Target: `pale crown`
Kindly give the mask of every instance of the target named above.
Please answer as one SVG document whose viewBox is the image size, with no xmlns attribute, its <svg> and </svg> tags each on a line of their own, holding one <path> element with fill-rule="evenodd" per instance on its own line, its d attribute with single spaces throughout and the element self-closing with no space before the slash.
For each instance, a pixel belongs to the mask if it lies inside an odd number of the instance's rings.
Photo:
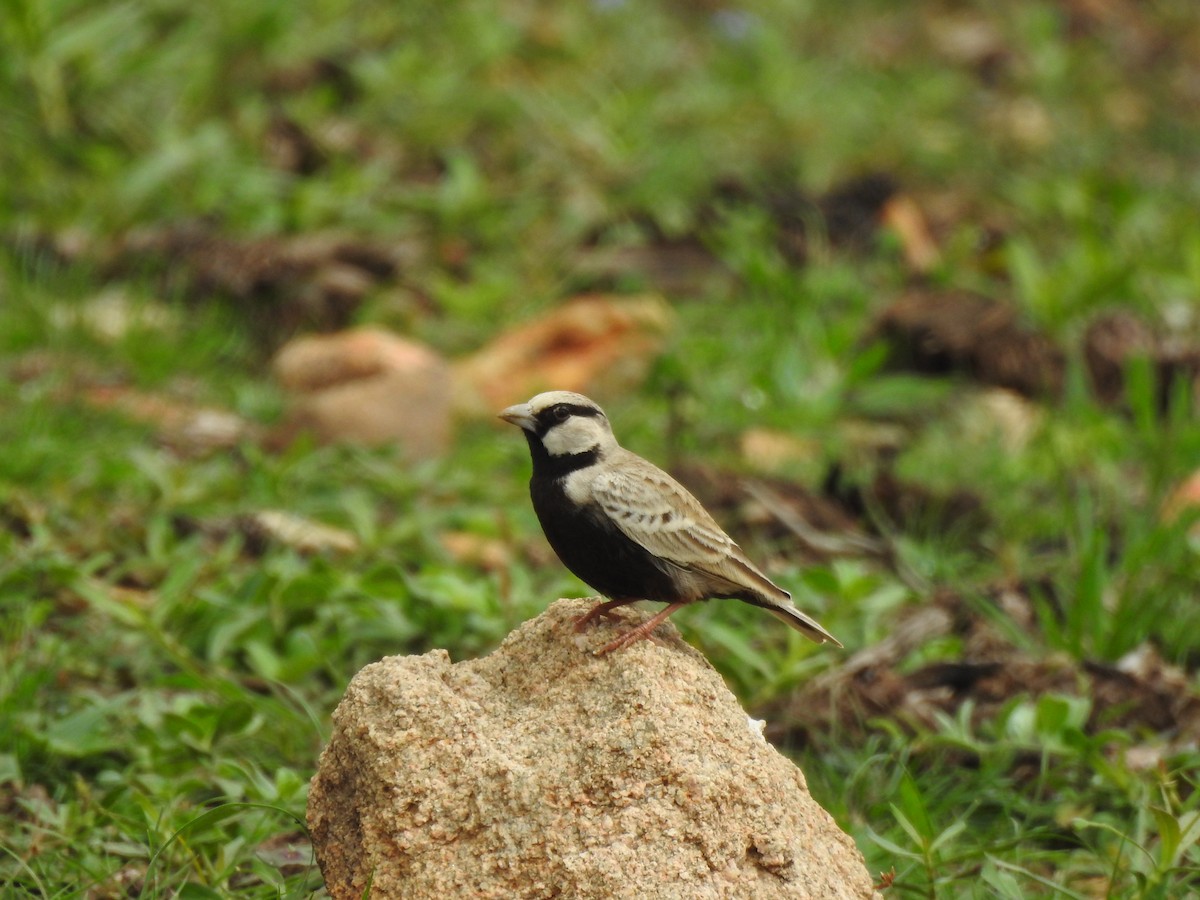
<svg viewBox="0 0 1200 900">
<path fill-rule="evenodd" d="M 598 449 L 601 458 L 617 444 L 608 422 L 603 416 L 586 416 L 572 415 L 562 422 L 554 425 L 542 436 L 542 442 L 548 453 L 553 456 L 572 455 Z"/>
</svg>

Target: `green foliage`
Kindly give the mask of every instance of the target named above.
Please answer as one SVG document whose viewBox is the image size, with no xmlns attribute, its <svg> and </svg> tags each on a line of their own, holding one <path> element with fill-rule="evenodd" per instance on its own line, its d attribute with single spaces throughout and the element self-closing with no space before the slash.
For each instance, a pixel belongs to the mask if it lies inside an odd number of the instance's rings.
<svg viewBox="0 0 1200 900">
<path fill-rule="evenodd" d="M 943 585 L 970 597 L 998 578 L 1031 586 L 1038 622 L 1028 652 L 1111 662 L 1148 641 L 1171 663 L 1196 666 L 1196 516 L 1164 517 L 1162 501 L 1200 457 L 1188 384 L 1161 398 L 1149 360 L 1129 364 L 1124 409 L 1100 407 L 1073 352 L 1063 396 L 1014 444 L 963 423 L 973 395 L 961 383 L 888 371 L 883 348 L 863 339 L 877 310 L 911 284 L 898 238 L 884 234 L 848 250 L 811 222 L 801 266 L 780 248 L 780 224 L 764 208 L 712 199 L 718 183 L 815 191 L 882 169 L 931 202 L 942 255 L 924 280 L 1011 297 L 1032 323 L 1071 348 L 1095 313 L 1120 307 L 1194 335 L 1200 269 L 1194 68 L 1182 49 L 1159 53 L 1177 32 L 1195 37 L 1193 0 L 1166 0 L 1132 11 L 1142 31 L 1046 0 L 964 5 L 952 19 L 943 5 L 764 0 L 739 8 L 593 1 L 546 5 L 325 0 L 317 4 L 9 0 L 0 6 L 0 746 L 0 893 L 49 897 L 303 897 L 320 889 L 302 826 L 307 787 L 337 699 L 356 669 L 384 655 L 447 647 L 456 658 L 484 653 L 551 598 L 584 590 L 558 567 L 540 567 L 518 549 L 540 538 L 524 491 L 525 447 L 485 426 L 464 425 L 445 460 L 413 467 L 393 452 L 295 446 L 275 455 L 250 445 L 204 457 L 162 447 L 154 427 L 84 400 L 81 385 L 126 385 L 222 406 L 266 425 L 283 407 L 242 309 L 209 296 L 190 297 L 146 272 L 106 268 L 106 244 L 133 230 L 207 220 L 234 236 L 338 229 L 429 249 L 401 278 L 437 313 L 415 317 L 414 330 L 448 354 L 468 350 L 576 284 L 579 247 L 696 237 L 734 278 L 701 283 L 676 303 L 673 339 L 647 390 L 608 405 L 625 443 L 652 457 L 732 462 L 737 435 L 753 425 L 782 431 L 814 447 L 788 473 L 815 486 L 835 461 L 870 475 L 873 426 L 898 434 L 894 471 L 938 491 L 967 487 L 982 499 L 990 524 L 949 530 L 877 516 L 893 565 L 865 556 L 775 571 L 802 604 L 856 651 L 887 639 L 900 615 Z M 917 732 L 886 719 L 794 749 L 818 798 L 857 840 L 873 870 L 897 872 L 890 894 L 923 897 L 1178 897 L 1200 892 L 1200 759 L 1151 735 L 1096 730 L 1089 699 L 1054 693 L 1013 697 L 988 719 L 970 705 Z M 784 709 L 790 693 L 840 660 L 742 604 L 707 603 L 676 618 L 750 708 Z M 350 531 L 360 549 L 338 557 L 249 542 L 237 528 L 211 527 L 263 509 L 283 509 Z M 280 116 L 315 138 L 323 163 L 307 175 L 269 164 L 263 151 Z M 451 560 L 437 538 L 450 529 L 505 542 L 514 559 L 500 574 Z M 963 641 L 951 634 L 917 648 L 908 664 L 957 659 Z M 115 334 L 96 324 L 96 306 L 116 296 L 129 312 Z M 342 74 L 281 87 L 317 60 Z M 993 42 L 989 53 L 962 60 L 964 38 Z M 366 310 L 388 316 L 390 296 L 371 296 Z M 788 560 L 787 541 L 752 550 Z"/>
</svg>

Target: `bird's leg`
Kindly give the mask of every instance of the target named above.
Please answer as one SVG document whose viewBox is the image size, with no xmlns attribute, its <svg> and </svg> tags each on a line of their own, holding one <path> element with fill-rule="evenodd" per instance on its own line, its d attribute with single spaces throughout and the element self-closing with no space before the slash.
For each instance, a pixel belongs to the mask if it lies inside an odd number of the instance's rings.
<svg viewBox="0 0 1200 900">
<path fill-rule="evenodd" d="M 675 612 L 687 604 L 683 602 L 674 602 L 642 624 L 595 651 L 595 655 L 604 655 L 610 652 L 627 647 L 640 640 L 650 637 L 652 632 Z"/>
<path fill-rule="evenodd" d="M 579 633 L 593 620 L 599 617 L 620 621 L 620 617 L 613 614 L 613 610 L 620 606 L 636 602 L 636 599 L 615 599 L 604 601 L 594 606 L 585 614 L 577 619 L 574 625 L 574 630 Z"/>
</svg>

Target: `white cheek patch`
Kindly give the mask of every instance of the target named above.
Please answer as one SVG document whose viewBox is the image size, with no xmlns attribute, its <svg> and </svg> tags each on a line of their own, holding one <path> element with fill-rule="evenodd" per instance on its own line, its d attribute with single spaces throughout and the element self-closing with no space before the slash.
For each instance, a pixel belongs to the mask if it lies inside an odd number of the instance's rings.
<svg viewBox="0 0 1200 900">
<path fill-rule="evenodd" d="M 551 428 L 542 438 L 542 444 L 550 455 L 557 456 L 581 453 L 601 445 L 605 436 L 600 420 L 594 417 L 573 416 L 566 421 Z"/>
<path fill-rule="evenodd" d="M 566 476 L 562 483 L 564 492 L 569 500 L 576 504 L 585 505 L 591 502 L 592 494 L 592 484 L 596 473 L 589 468 L 584 469 L 573 472 Z"/>
</svg>

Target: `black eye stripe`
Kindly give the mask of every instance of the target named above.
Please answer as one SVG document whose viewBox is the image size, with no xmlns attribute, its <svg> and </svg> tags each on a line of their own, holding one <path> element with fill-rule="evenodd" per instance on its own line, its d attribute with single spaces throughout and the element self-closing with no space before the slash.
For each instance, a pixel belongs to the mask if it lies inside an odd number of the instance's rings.
<svg viewBox="0 0 1200 900">
<path fill-rule="evenodd" d="M 590 417 L 598 417 L 604 415 L 597 407 L 566 403 L 560 403 L 546 408 L 537 413 L 535 417 L 538 424 L 537 434 L 543 435 L 553 427 L 565 421 L 556 417 L 556 412 L 561 409 L 565 409 L 571 416 Z"/>
<path fill-rule="evenodd" d="M 564 409 L 572 416 L 595 417 L 602 415 L 601 411 L 595 407 L 564 403 L 552 406 L 540 412 L 537 416 L 537 420 L 555 423 L 562 420 L 556 416 L 557 410 Z"/>
</svg>

